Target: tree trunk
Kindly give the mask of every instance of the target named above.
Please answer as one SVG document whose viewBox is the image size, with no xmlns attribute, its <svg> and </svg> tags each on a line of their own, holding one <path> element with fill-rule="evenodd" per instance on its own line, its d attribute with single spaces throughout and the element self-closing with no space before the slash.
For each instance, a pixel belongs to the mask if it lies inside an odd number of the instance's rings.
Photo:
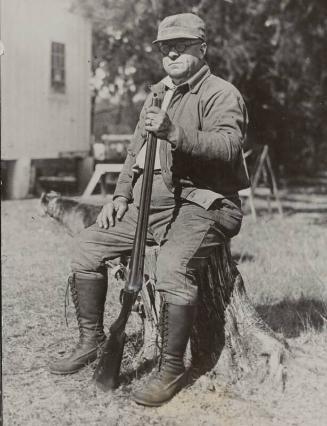
<svg viewBox="0 0 327 426">
<path fill-rule="evenodd" d="M 250 378 L 261 383 L 265 382 L 284 390 L 286 379 L 286 361 L 289 355 L 287 344 L 277 336 L 259 316 L 247 296 L 242 278 L 231 256 L 229 245 L 225 244 L 218 247 L 208 260 L 204 261 L 198 271 L 199 299 L 198 311 L 186 357 L 186 363 L 190 368 L 192 378 L 196 379 L 203 375 L 208 373 L 212 379 L 223 376 L 230 382 L 235 382 L 244 378 Z M 144 329 L 143 334 L 143 345 L 137 356 L 139 366 L 146 361 L 156 360 L 158 353 L 159 340 L 158 333 L 158 319 L 160 307 L 160 302 L 158 292 L 153 292 L 156 275 L 156 263 L 158 248 L 149 248 L 146 253 L 145 264 L 144 284 L 141 294 L 141 302 L 136 310 L 142 313 Z"/>
</svg>

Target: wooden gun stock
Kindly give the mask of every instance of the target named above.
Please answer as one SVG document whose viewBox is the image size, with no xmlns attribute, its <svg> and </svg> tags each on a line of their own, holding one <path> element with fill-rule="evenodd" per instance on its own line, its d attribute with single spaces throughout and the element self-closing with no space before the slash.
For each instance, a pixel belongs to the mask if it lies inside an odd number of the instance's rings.
<svg viewBox="0 0 327 426">
<path fill-rule="evenodd" d="M 157 141 L 156 137 L 152 134 L 148 132 L 144 170 L 137 225 L 131 257 L 129 276 L 124 289 L 122 291 L 122 306 L 121 311 L 117 319 L 110 328 L 110 333 L 104 344 L 103 351 L 95 371 L 93 378 L 97 386 L 103 390 L 115 389 L 119 384 L 119 374 L 124 348 L 126 335 L 125 330 L 127 322 L 130 316 L 133 305 L 142 286 L 143 280 L 143 274 L 147 232 L 153 179 L 153 173 L 156 153 Z M 153 93 L 153 98 L 152 105 L 160 107 L 161 103 L 157 93 Z"/>
</svg>

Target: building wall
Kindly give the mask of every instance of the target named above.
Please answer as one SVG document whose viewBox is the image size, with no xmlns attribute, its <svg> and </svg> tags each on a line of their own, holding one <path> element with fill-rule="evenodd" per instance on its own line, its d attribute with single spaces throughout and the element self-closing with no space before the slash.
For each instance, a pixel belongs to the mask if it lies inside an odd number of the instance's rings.
<svg viewBox="0 0 327 426">
<path fill-rule="evenodd" d="M 91 24 L 83 17 L 69 11 L 70 4 L 69 0 L 3 0 L 1 18 L 1 37 L 5 46 L 5 54 L 1 60 L 2 79 L 1 84 L 2 106 L 2 160 L 17 159 L 22 157 L 39 158 L 56 158 L 59 152 L 90 149 L 90 102 L 89 85 L 91 50 Z M 51 88 L 50 82 L 51 62 L 51 42 L 65 43 L 66 53 L 66 93 L 55 93 Z"/>
</svg>

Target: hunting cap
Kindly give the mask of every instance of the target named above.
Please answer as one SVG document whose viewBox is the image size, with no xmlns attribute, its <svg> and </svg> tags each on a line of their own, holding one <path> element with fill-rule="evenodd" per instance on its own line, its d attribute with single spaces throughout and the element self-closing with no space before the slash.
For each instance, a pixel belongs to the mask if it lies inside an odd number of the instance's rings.
<svg viewBox="0 0 327 426">
<path fill-rule="evenodd" d="M 198 16 L 194 14 L 190 13 L 183 13 L 169 16 L 163 19 L 160 23 L 158 28 L 158 32 L 157 39 L 152 43 L 174 39 L 184 38 L 189 39 L 202 39 L 204 42 L 206 39 L 206 33 L 205 24 L 203 20 Z"/>
</svg>

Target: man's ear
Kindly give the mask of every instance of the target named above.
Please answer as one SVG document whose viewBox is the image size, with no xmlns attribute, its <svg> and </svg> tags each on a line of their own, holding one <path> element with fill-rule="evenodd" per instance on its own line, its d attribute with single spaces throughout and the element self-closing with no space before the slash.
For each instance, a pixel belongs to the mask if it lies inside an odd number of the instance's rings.
<svg viewBox="0 0 327 426">
<path fill-rule="evenodd" d="M 204 58 L 207 52 L 207 45 L 206 43 L 202 43 L 200 47 L 200 50 L 203 55 Z"/>
</svg>

